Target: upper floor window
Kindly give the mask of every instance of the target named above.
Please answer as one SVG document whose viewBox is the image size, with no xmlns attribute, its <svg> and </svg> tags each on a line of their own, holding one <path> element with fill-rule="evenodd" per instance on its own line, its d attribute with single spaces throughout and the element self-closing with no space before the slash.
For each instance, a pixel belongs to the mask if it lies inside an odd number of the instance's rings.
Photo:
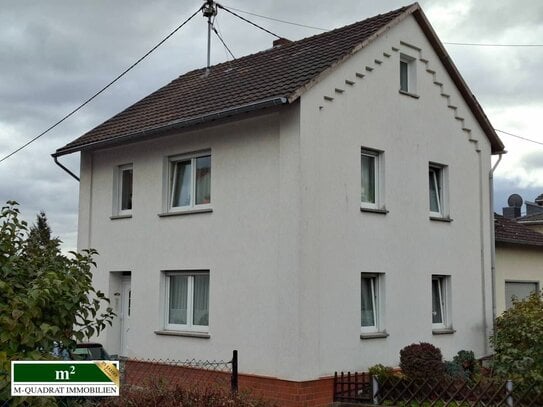
<svg viewBox="0 0 543 407">
<path fill-rule="evenodd" d="M 383 153 L 378 151 L 361 148 L 361 207 L 364 208 L 377 209 L 381 208 L 382 204 L 380 197 L 382 190 L 383 182 L 381 173 L 382 167 L 382 159 Z"/>
<path fill-rule="evenodd" d="M 448 217 L 447 208 L 447 167 L 437 164 L 429 163 L 429 202 L 430 216 L 443 218 Z"/>
<path fill-rule="evenodd" d="M 114 215 L 130 215 L 132 211 L 133 183 L 133 164 L 128 164 L 117 167 L 116 172 L 116 177 L 114 199 Z"/>
<path fill-rule="evenodd" d="M 416 64 L 414 58 L 404 54 L 400 54 L 400 91 L 414 95 L 416 92 Z"/>
<path fill-rule="evenodd" d="M 170 158 L 169 163 L 169 180 L 168 196 L 169 208 L 174 210 L 179 209 L 185 209 L 205 207 L 209 207 L 211 200 L 211 156 L 208 152 L 203 154 L 191 156 L 179 156 Z"/>
</svg>

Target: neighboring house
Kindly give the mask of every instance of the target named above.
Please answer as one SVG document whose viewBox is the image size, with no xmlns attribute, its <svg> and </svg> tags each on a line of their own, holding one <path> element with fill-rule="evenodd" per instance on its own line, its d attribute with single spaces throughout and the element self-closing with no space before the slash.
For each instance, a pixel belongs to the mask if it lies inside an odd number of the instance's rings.
<svg viewBox="0 0 543 407">
<path fill-rule="evenodd" d="M 401 347 L 424 340 L 439 346 L 448 359 L 462 348 L 485 354 L 492 322 L 490 178 L 491 154 L 501 153 L 504 147 L 417 3 L 364 21 L 295 42 L 283 41 L 269 50 L 185 74 L 54 153 L 54 157 L 81 152 L 81 175 L 78 248 L 94 247 L 99 251 L 94 284 L 108 293 L 121 317 L 101 338 L 110 352 L 131 357 L 182 359 L 225 359 L 238 348 L 241 373 L 261 376 L 271 390 L 278 379 L 287 380 L 298 400 L 309 399 L 308 390 L 325 386 L 325 398 L 332 395 L 328 378 L 337 370 L 364 370 L 377 363 L 397 366 Z"/>
<path fill-rule="evenodd" d="M 496 269 L 496 291 L 495 295 L 496 309 L 498 315 L 511 306 L 513 296 L 519 299 L 525 298 L 531 293 L 543 289 L 543 235 L 533 230 L 521 223 L 495 214 Z"/>
</svg>

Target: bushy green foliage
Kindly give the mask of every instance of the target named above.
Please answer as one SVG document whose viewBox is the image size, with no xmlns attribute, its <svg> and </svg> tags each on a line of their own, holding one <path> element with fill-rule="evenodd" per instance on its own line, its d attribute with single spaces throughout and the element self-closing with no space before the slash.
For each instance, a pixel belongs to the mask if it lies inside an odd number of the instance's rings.
<svg viewBox="0 0 543 407">
<path fill-rule="evenodd" d="M 274 404 L 255 397 L 250 394 L 241 392 L 234 394 L 227 390 L 220 388 L 205 386 L 191 388 L 179 386 L 174 388 L 159 383 L 155 383 L 144 387 L 130 387 L 122 389 L 120 397 L 110 397 L 105 399 L 100 405 L 100 407 L 123 407 L 127 406 L 136 407 L 161 406 L 162 407 L 217 407 L 221 406 L 244 407 L 272 407 Z"/>
<path fill-rule="evenodd" d="M 49 357 L 55 341 L 61 342 L 68 347 L 73 346 L 77 340 L 82 340 L 99 333 L 114 316 L 111 307 L 101 311 L 103 303 L 107 306 L 108 300 L 103 294 L 92 287 L 91 267 L 95 265 L 93 258 L 97 251 L 89 250 L 79 253 L 71 253 L 71 258 L 62 254 L 59 246 L 60 240 L 51 238 L 45 215 L 39 216 L 37 225 L 31 229 L 30 236 L 26 222 L 20 220 L 16 202 L 8 202 L 0 211 L 0 372 L 9 372 L 9 361 L 18 359 L 35 360 Z M 0 376 L 0 400 L 9 389 L 1 385 L 8 382 L 9 374 L 4 380 Z"/>
<path fill-rule="evenodd" d="M 368 371 L 371 375 L 375 377 L 381 382 L 392 377 L 395 377 L 396 375 L 393 368 L 391 367 L 385 366 L 381 364 L 377 364 L 371 367 L 370 367 Z"/>
<path fill-rule="evenodd" d="M 444 366 L 440 349 L 429 343 L 422 342 L 417 344 L 412 344 L 405 347 L 400 351 L 400 367 L 405 375 L 411 379 L 420 379 L 441 377 L 444 372 Z"/>
<path fill-rule="evenodd" d="M 513 301 L 513 306 L 496 319 L 496 325 L 494 334 L 490 339 L 496 352 L 493 361 L 493 371 L 498 375 L 517 382 L 525 380 L 543 384 L 543 292 L 535 292 L 526 299 Z"/>
</svg>

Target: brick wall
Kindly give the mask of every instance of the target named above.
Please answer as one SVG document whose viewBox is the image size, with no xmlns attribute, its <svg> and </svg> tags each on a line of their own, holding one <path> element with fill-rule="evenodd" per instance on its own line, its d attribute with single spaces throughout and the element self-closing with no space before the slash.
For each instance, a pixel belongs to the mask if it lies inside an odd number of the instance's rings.
<svg viewBox="0 0 543 407">
<path fill-rule="evenodd" d="M 310 381 L 298 382 L 269 377 L 244 374 L 239 374 L 239 390 L 249 392 L 256 396 L 276 403 L 278 407 L 327 407 L 333 402 L 333 376 Z M 216 385 L 230 387 L 230 373 L 182 366 L 175 366 L 158 363 L 130 360 L 125 362 L 123 383 L 144 386 L 146 381 L 159 378 L 163 382 L 174 384 L 201 386 Z"/>
</svg>

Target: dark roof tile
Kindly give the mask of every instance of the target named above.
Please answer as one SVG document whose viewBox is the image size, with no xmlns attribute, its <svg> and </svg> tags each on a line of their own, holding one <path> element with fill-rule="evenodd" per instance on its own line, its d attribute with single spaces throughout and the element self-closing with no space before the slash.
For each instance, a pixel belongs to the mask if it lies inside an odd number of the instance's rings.
<svg viewBox="0 0 543 407">
<path fill-rule="evenodd" d="M 537 232 L 522 224 L 495 214 L 494 224 L 495 226 L 495 238 L 496 242 L 515 244 L 533 246 L 543 246 L 543 234 Z"/>
</svg>

